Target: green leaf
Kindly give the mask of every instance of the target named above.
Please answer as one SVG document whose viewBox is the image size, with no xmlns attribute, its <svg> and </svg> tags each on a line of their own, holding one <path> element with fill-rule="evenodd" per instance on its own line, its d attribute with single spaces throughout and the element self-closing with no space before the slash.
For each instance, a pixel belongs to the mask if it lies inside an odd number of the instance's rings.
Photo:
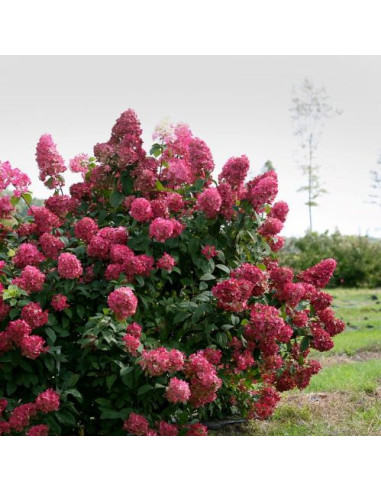
<svg viewBox="0 0 381 492">
<path fill-rule="evenodd" d="M 76 308 L 77 313 L 80 319 L 82 320 L 84 318 L 84 314 L 85 310 L 84 306 L 80 304 L 78 304 Z"/>
<path fill-rule="evenodd" d="M 23 199 L 24 199 L 28 206 L 30 206 L 32 202 L 32 197 L 31 193 L 24 193 L 21 195 Z"/>
<path fill-rule="evenodd" d="M 53 358 L 51 357 L 44 357 L 44 363 L 47 369 L 52 373 L 54 371 L 55 363 Z"/>
<path fill-rule="evenodd" d="M 217 278 L 213 275 L 209 273 L 207 273 L 203 275 L 200 278 L 201 281 L 215 280 L 213 279 Z"/>
<path fill-rule="evenodd" d="M 66 390 L 65 394 L 70 394 L 76 398 L 77 400 L 81 402 L 83 399 L 82 395 L 81 394 L 77 389 L 73 388 Z"/>
<path fill-rule="evenodd" d="M 100 418 L 103 419 L 120 419 L 121 417 L 121 416 L 120 412 L 113 410 L 104 410 L 101 414 Z"/>
<path fill-rule="evenodd" d="M 78 381 L 80 377 L 79 374 L 73 374 L 75 373 L 71 374 L 69 378 L 66 383 L 67 387 L 70 387 L 68 388 L 75 386 Z"/>
<path fill-rule="evenodd" d="M 158 180 L 156 182 L 156 189 L 159 191 L 163 191 L 164 189 L 164 187 L 162 183 Z"/>
<path fill-rule="evenodd" d="M 15 207 L 19 202 L 20 201 L 20 197 L 14 196 L 13 195 L 10 199 L 11 204 Z"/>
<path fill-rule="evenodd" d="M 310 344 L 310 337 L 306 336 L 302 339 L 300 346 L 301 353 L 302 352 L 303 352 L 309 348 Z"/>
<path fill-rule="evenodd" d="M 132 366 L 127 366 L 123 367 L 120 371 L 120 375 L 123 376 L 127 375 L 133 371 L 134 369 L 134 367 Z"/>
<path fill-rule="evenodd" d="M 65 308 L 63 312 L 67 315 L 69 319 L 72 319 L 73 313 L 71 308 Z"/>
<path fill-rule="evenodd" d="M 117 379 L 117 375 L 115 374 L 111 375 L 106 377 L 106 384 L 108 389 L 112 389 L 111 388 L 116 380 Z"/>
<path fill-rule="evenodd" d="M 137 395 L 140 396 L 152 390 L 153 388 L 153 386 L 149 384 L 146 384 L 142 386 L 138 389 Z"/>
<path fill-rule="evenodd" d="M 230 275 L 230 269 L 225 265 L 221 264 L 217 264 L 216 267 L 223 271 L 229 275 Z"/>
<path fill-rule="evenodd" d="M 19 309 L 17 308 L 12 308 L 9 313 L 9 315 L 12 320 L 16 318 L 17 317 L 19 313 Z"/>
<path fill-rule="evenodd" d="M 112 207 L 118 207 L 124 198 L 125 196 L 124 194 L 119 192 L 115 190 L 112 193 L 109 200 Z"/>
<path fill-rule="evenodd" d="M 191 313 L 182 311 L 184 312 L 181 312 L 177 313 L 173 320 L 174 325 L 175 324 L 178 324 L 182 322 L 191 316 Z"/>
<path fill-rule="evenodd" d="M 48 337 L 51 341 L 51 345 L 52 343 L 53 345 L 57 338 L 56 334 L 53 329 L 48 327 L 48 328 L 45 329 L 45 331 Z"/>
<path fill-rule="evenodd" d="M 106 407 L 110 404 L 110 400 L 103 398 L 99 398 L 95 399 L 95 402 L 100 405 L 105 407 L 106 405 Z"/>
<path fill-rule="evenodd" d="M 195 324 L 196 323 L 201 319 L 204 314 L 208 309 L 208 304 L 202 304 L 198 306 L 193 313 L 192 318 L 192 320 Z"/>
<path fill-rule="evenodd" d="M 228 339 L 226 334 L 221 332 L 218 332 L 216 336 L 216 342 L 223 348 L 225 348 L 227 344 Z"/>
<path fill-rule="evenodd" d="M 129 173 L 129 171 L 126 171 L 122 173 L 121 177 L 122 189 L 125 196 L 128 196 L 132 194 L 133 188 L 133 182 L 131 177 Z"/>
<path fill-rule="evenodd" d="M 158 143 L 154 143 L 151 148 L 150 151 L 150 155 L 152 155 L 156 157 L 158 157 L 162 154 L 163 148 L 163 146 L 162 145 Z"/>
<path fill-rule="evenodd" d="M 76 426 L 76 420 L 75 418 L 70 412 L 66 411 L 60 411 L 55 413 L 56 417 L 59 422 L 65 425 Z"/>
</svg>

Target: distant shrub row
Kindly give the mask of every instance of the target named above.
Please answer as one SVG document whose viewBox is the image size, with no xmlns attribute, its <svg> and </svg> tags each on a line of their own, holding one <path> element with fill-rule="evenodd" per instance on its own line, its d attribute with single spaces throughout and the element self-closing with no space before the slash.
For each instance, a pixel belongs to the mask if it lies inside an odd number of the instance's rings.
<svg viewBox="0 0 381 492">
<path fill-rule="evenodd" d="M 315 264 L 323 258 L 333 258 L 337 260 L 337 267 L 328 287 L 374 287 L 381 286 L 381 240 L 362 236 L 345 236 L 337 232 L 331 235 L 327 232 L 320 234 L 313 232 L 301 238 L 291 238 L 287 240 L 285 246 L 280 252 L 280 263 L 292 267 L 297 273 Z"/>
</svg>

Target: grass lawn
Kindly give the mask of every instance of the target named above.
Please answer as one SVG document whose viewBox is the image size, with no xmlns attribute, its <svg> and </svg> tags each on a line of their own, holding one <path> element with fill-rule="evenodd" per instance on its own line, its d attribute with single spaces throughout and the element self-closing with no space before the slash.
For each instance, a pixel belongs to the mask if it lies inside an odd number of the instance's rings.
<svg viewBox="0 0 381 492">
<path fill-rule="evenodd" d="M 311 356 L 321 362 L 323 370 L 311 380 L 310 386 L 302 392 L 296 390 L 282 395 L 282 400 L 274 414 L 268 421 L 252 421 L 245 425 L 227 428 L 219 433 L 226 435 L 345 435 L 381 435 L 381 289 L 336 289 L 329 292 L 335 297 L 333 305 L 336 315 L 346 322 L 347 328 L 343 333 L 335 337 L 335 346 L 330 352 L 322 353 L 314 352 Z"/>
</svg>

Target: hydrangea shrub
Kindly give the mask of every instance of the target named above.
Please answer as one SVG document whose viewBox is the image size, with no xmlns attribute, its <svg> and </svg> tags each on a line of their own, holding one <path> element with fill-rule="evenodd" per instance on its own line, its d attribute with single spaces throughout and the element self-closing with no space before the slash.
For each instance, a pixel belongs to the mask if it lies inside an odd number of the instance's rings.
<svg viewBox="0 0 381 492">
<path fill-rule="evenodd" d="M 246 181 L 250 160 L 245 156 L 229 158 L 217 179 L 213 179 L 214 162 L 210 150 L 185 124 L 157 126 L 149 155 L 143 150 L 140 124 L 132 109 L 119 116 L 108 141 L 94 146 L 94 158 L 81 153 L 69 161 L 69 168 L 81 177 L 66 195 L 63 190 L 66 165 L 50 135 L 43 135 L 38 142 L 36 156 L 41 179 L 53 194 L 39 207 L 31 205 L 30 179 L 7 162 L 0 164 L 0 190 L 13 189 L 13 194 L 0 196 L 0 434 L 52 435 L 206 435 L 205 422 L 228 417 L 266 418 L 271 415 L 283 391 L 306 387 L 321 365 L 308 358 L 311 347 L 322 352 L 333 347 L 332 337 L 344 329 L 344 324 L 333 315 L 330 295 L 322 291 L 335 269 L 335 260 L 326 259 L 295 277 L 291 269 L 278 266 L 277 253 L 285 241 L 279 236 L 288 212 L 287 203 L 275 201 L 278 189 L 277 175 L 273 170 Z M 28 217 L 20 218 L 13 210 L 20 199 L 29 203 Z"/>
</svg>

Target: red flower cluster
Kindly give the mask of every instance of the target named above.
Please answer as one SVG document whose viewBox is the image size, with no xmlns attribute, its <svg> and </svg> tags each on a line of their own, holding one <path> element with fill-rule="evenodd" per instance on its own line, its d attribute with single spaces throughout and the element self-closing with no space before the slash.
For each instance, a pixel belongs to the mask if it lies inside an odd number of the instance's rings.
<svg viewBox="0 0 381 492">
<path fill-rule="evenodd" d="M 202 353 L 197 353 L 191 355 L 187 361 L 184 370 L 187 377 L 190 381 L 190 388 L 191 392 L 190 403 L 196 408 L 203 406 L 213 401 L 217 398 L 217 390 L 221 387 L 222 383 L 221 379 L 217 376 L 217 372 L 215 368 Z"/>
<path fill-rule="evenodd" d="M 247 280 L 231 278 L 231 279 L 226 280 L 219 283 L 212 288 L 212 293 L 217 299 L 217 303 L 218 307 L 224 310 L 234 312 L 239 312 L 247 308 L 247 302 L 251 294 L 252 288 L 252 284 Z"/>
<path fill-rule="evenodd" d="M 29 265 L 36 266 L 45 260 L 44 255 L 39 251 L 35 245 L 28 243 L 22 243 L 18 249 L 15 256 L 13 257 L 13 261 L 16 267 L 21 268 L 21 269 Z"/>
<path fill-rule="evenodd" d="M 18 168 L 12 168 L 9 162 L 0 162 L 0 191 L 4 191 L 10 185 L 14 186 L 15 190 L 13 195 L 19 197 L 23 193 L 28 192 L 28 187 L 31 183 L 31 182 L 28 176 L 20 171 Z"/>
<path fill-rule="evenodd" d="M 92 238 L 98 231 L 98 226 L 96 222 L 92 219 L 88 217 L 84 217 L 76 223 L 74 231 L 77 238 L 81 239 L 86 242 L 90 242 Z"/>
<path fill-rule="evenodd" d="M 142 357 L 139 363 L 143 370 L 150 376 L 159 376 L 166 373 L 170 373 L 182 370 L 184 365 L 184 355 L 176 349 L 168 350 L 164 347 L 158 347 L 160 348 L 149 350 L 143 350 Z"/>
<path fill-rule="evenodd" d="M 221 206 L 222 202 L 221 196 L 219 194 L 217 189 L 213 188 L 209 188 L 204 191 L 198 196 L 197 201 L 197 206 L 200 210 L 204 212 L 207 218 L 212 219 L 217 216 Z"/>
<path fill-rule="evenodd" d="M 187 382 L 179 379 L 175 377 L 170 379 L 169 384 L 166 390 L 166 397 L 170 403 L 181 403 L 185 402 L 189 399 L 191 395 L 191 391 Z"/>
<path fill-rule="evenodd" d="M 48 311 L 43 311 L 39 303 L 31 302 L 23 307 L 21 313 L 21 318 L 27 322 L 32 329 L 40 327 L 45 325 L 48 321 Z"/>
<path fill-rule="evenodd" d="M 218 255 L 218 253 L 214 245 L 207 245 L 202 248 L 201 252 L 208 260 Z"/>
<path fill-rule="evenodd" d="M 318 288 L 322 288 L 326 286 L 331 278 L 336 267 L 336 262 L 333 258 L 322 260 L 322 261 L 316 265 L 300 273 L 298 277 L 301 281 L 309 283 Z"/>
<path fill-rule="evenodd" d="M 180 222 L 175 219 L 169 219 L 155 218 L 151 223 L 149 227 L 149 236 L 159 242 L 164 242 L 168 239 L 177 237 L 179 235 L 183 232 L 183 226 Z"/>
<path fill-rule="evenodd" d="M 226 181 L 229 183 L 232 188 L 238 188 L 243 185 L 245 179 L 248 172 L 250 165 L 249 160 L 246 155 L 241 155 L 243 156 L 237 158 L 233 157 L 227 161 L 218 177 L 219 182 Z"/>
<path fill-rule="evenodd" d="M 127 350 L 132 356 L 136 357 L 138 354 L 137 350 L 141 344 L 140 339 L 142 332 L 142 327 L 138 323 L 134 322 L 127 326 L 126 330 L 126 334 L 123 338 Z"/>
<path fill-rule="evenodd" d="M 52 297 L 51 305 L 55 311 L 62 311 L 67 308 L 69 307 L 69 305 L 67 301 L 67 297 L 61 294 L 58 294 Z"/>
<path fill-rule="evenodd" d="M 30 359 L 35 359 L 41 354 L 47 351 L 50 348 L 45 346 L 45 341 L 42 337 L 35 335 L 31 335 L 32 329 L 41 326 L 47 322 L 47 313 L 42 312 L 42 310 L 34 305 L 36 303 L 32 303 L 26 306 L 27 310 L 23 309 L 22 315 L 32 321 L 33 327 L 29 323 L 22 319 L 9 322 L 9 323 L 5 331 L 0 332 L 0 353 L 9 351 L 16 347 L 20 348 L 22 355 Z M 37 313 L 35 318 L 33 313 Z"/>
<path fill-rule="evenodd" d="M 81 277 L 83 273 L 83 269 L 81 263 L 74 254 L 68 253 L 61 253 L 58 258 L 58 274 L 63 278 L 69 279 L 73 279 Z"/>
<path fill-rule="evenodd" d="M 130 288 L 126 287 L 122 287 L 115 290 L 108 296 L 108 304 L 111 310 L 113 310 L 118 320 L 122 320 L 127 318 L 135 314 L 137 306 L 138 301 L 133 292 Z"/>
<path fill-rule="evenodd" d="M 163 255 L 156 263 L 157 268 L 160 268 L 166 270 L 170 272 L 176 264 L 176 262 L 174 258 L 170 255 L 168 253 L 164 253 Z"/>
<path fill-rule="evenodd" d="M 148 435 L 149 429 L 149 424 L 147 420 L 144 416 L 135 413 L 131 413 L 128 418 L 124 423 L 123 429 L 132 434 L 139 436 L 144 436 Z"/>
<path fill-rule="evenodd" d="M 60 402 L 60 397 L 58 393 L 52 389 L 48 389 L 38 395 L 34 403 L 28 403 L 20 405 L 14 408 L 10 413 L 8 421 L 0 421 L 0 435 L 5 434 L 9 434 L 13 431 L 20 433 L 30 424 L 30 420 L 36 417 L 39 412 L 45 414 L 59 410 Z M 48 436 L 49 428 L 45 423 L 31 427 L 26 433 L 27 436 Z M 5 416 L 3 414 L 9 403 L 4 399 L 0 401 L 0 418 Z"/>
<path fill-rule="evenodd" d="M 39 237 L 39 242 L 43 251 L 47 258 L 50 258 L 55 260 L 59 257 L 60 252 L 65 246 L 61 239 L 53 235 L 48 233 L 44 233 Z"/>
</svg>

